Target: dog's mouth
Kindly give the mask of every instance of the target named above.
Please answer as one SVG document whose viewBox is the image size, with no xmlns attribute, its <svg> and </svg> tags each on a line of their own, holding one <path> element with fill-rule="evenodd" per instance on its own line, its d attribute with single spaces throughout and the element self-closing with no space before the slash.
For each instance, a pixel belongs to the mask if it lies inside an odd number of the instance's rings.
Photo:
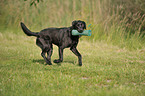
<svg viewBox="0 0 145 96">
<path fill-rule="evenodd" d="M 84 31 L 82 30 L 78 30 L 79 33 L 82 33 Z"/>
</svg>

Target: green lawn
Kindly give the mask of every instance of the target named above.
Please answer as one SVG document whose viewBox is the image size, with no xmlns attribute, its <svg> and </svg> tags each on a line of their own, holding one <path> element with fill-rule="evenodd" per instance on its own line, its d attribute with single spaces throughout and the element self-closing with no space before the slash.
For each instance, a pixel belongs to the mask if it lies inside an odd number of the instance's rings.
<svg viewBox="0 0 145 96">
<path fill-rule="evenodd" d="M 28 37 L 24 35 L 17 35 L 10 33 L 0 33 L 0 96 L 62 96 L 105 96 L 103 95 L 112 96 L 145 96 L 145 49 L 130 51 L 124 48 L 120 48 L 116 46 L 110 45 L 103 42 L 89 42 L 81 40 L 79 43 L 78 48 L 83 58 L 83 66 L 81 67 L 78 66 L 77 58 L 68 48 L 64 52 L 64 62 L 58 65 L 53 63 L 53 66 L 46 66 L 44 61 L 42 57 L 40 56 L 41 50 L 36 46 L 35 41 L 35 37 Z M 56 46 L 54 46 L 53 54 L 52 59 L 53 60 L 58 58 L 58 51 Z"/>
</svg>

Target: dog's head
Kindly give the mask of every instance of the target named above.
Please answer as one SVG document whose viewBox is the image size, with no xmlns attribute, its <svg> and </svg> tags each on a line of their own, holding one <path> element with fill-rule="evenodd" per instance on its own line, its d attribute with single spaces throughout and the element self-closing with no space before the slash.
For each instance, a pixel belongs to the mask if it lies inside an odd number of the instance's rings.
<svg viewBox="0 0 145 96">
<path fill-rule="evenodd" d="M 81 33 L 85 30 L 83 29 L 86 29 L 86 23 L 83 21 L 77 20 L 79 21 L 73 21 L 72 24 L 73 29 L 74 29 Z"/>
</svg>

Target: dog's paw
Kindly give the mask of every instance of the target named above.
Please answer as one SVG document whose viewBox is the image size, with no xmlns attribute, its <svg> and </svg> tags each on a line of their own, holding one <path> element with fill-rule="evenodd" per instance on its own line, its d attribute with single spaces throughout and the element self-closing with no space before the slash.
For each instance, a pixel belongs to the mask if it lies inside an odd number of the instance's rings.
<svg viewBox="0 0 145 96">
<path fill-rule="evenodd" d="M 57 60 L 52 61 L 55 63 L 59 63 L 63 61 L 59 59 Z"/>
<path fill-rule="evenodd" d="M 79 62 L 79 66 L 82 66 L 82 64 L 83 63 Z"/>
<path fill-rule="evenodd" d="M 46 65 L 51 65 L 53 64 L 49 61 L 46 61 Z"/>
</svg>

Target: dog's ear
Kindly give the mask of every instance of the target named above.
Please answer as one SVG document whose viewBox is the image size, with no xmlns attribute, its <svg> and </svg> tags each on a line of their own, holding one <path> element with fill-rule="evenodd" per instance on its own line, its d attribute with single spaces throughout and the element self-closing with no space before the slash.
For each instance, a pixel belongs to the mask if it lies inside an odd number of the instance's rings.
<svg viewBox="0 0 145 96">
<path fill-rule="evenodd" d="M 86 24 L 83 20 L 82 22 L 84 25 L 84 29 L 86 29 Z"/>
<path fill-rule="evenodd" d="M 72 24 L 72 26 L 75 30 L 77 22 L 78 21 L 73 21 Z"/>
</svg>

